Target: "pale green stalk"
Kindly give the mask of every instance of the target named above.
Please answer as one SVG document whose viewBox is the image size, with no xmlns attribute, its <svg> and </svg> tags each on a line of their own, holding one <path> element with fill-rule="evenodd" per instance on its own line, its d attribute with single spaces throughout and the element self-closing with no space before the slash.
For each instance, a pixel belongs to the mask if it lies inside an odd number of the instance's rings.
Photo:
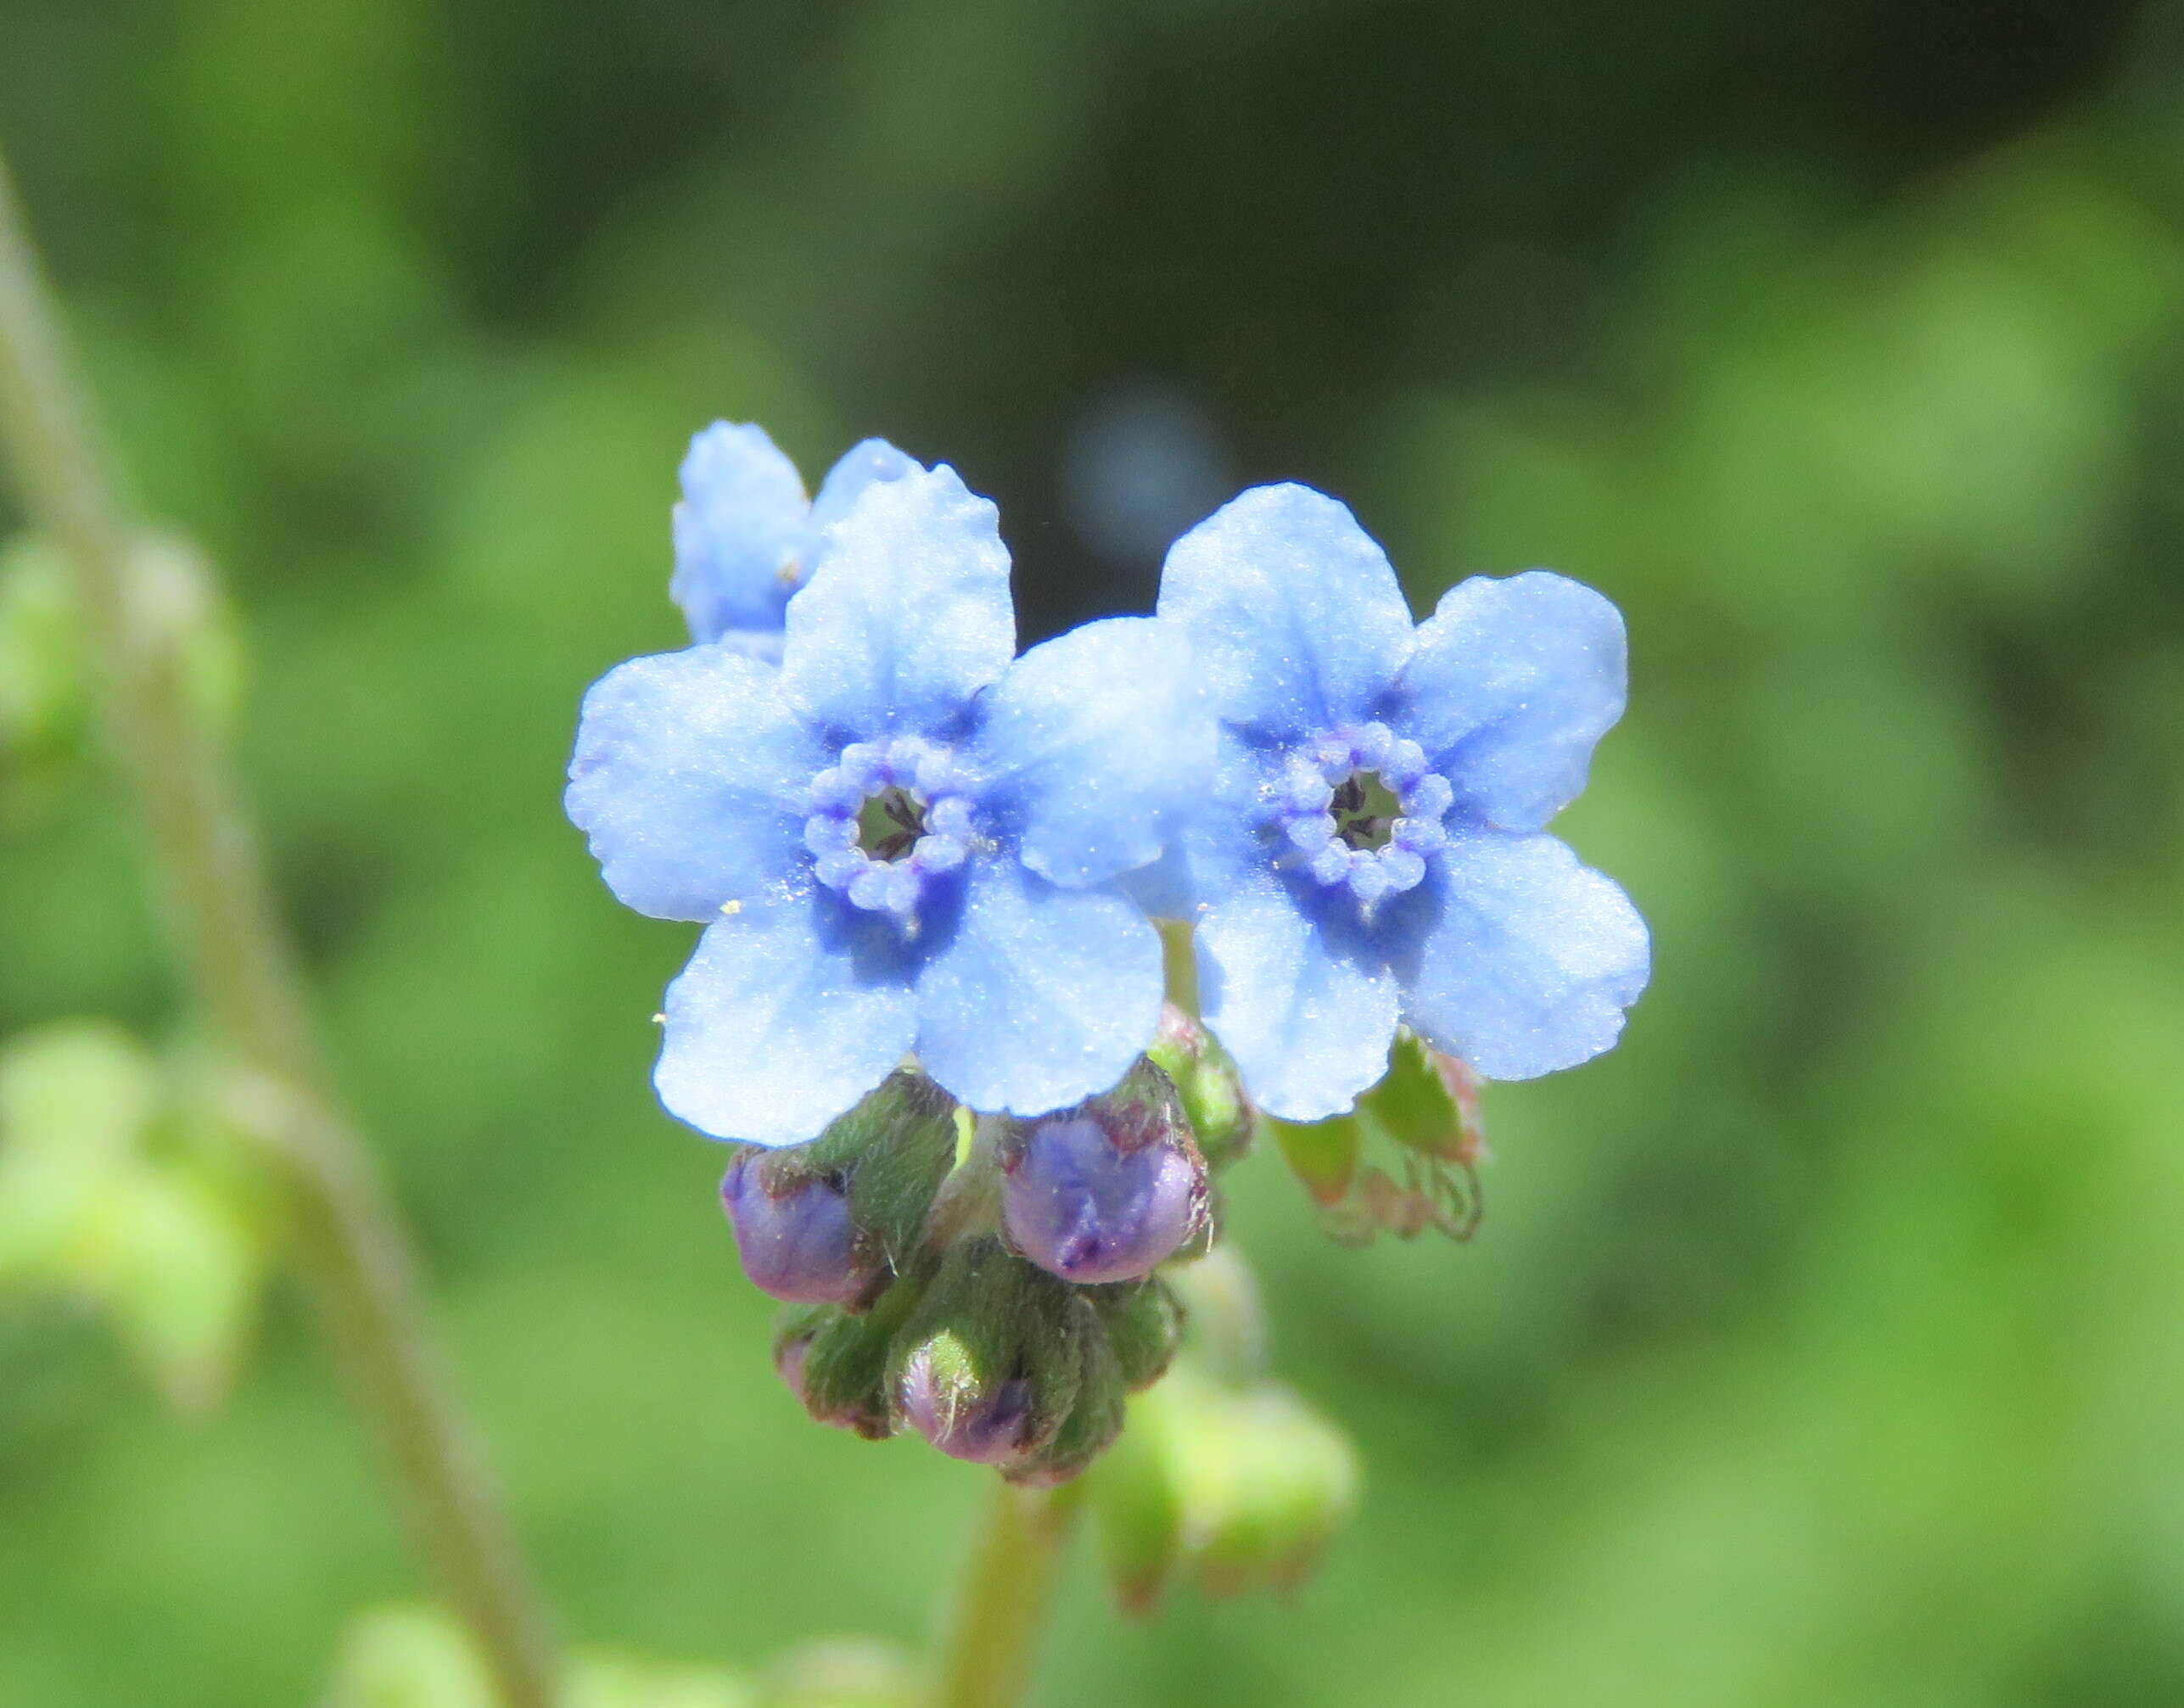
<svg viewBox="0 0 2184 1708">
<path fill-rule="evenodd" d="M 930 1681 L 928 1708 L 1017 1708 L 1028 1691 L 1056 1593 L 1078 1501 L 1073 1489 L 1022 1489 L 995 1477 L 975 1526 L 940 1636 Z"/>
<path fill-rule="evenodd" d="M 506 1708 L 552 1708 L 558 1657 L 506 1517 L 427 1332 L 414 1252 L 366 1145 L 333 1091 L 288 941 L 222 746 L 187 676 L 192 626 L 210 601 L 160 596 L 159 580 L 145 574 L 146 539 L 104 462 L 3 162 L 0 164 L 0 436 L 31 521 L 68 556 L 85 621 L 106 740 L 134 798 L 151 878 L 188 991 L 205 1027 L 236 1063 L 248 1107 L 285 1184 L 290 1250 L 310 1288 L 352 1403 L 375 1436 L 413 1543 L 477 1641 Z"/>
</svg>

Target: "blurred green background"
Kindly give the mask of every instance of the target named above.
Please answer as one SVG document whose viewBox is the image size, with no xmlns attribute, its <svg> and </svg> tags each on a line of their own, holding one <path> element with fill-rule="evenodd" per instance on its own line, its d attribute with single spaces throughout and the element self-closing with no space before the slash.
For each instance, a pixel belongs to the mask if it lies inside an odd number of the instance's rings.
<svg viewBox="0 0 2184 1708">
<path fill-rule="evenodd" d="M 917 1638 L 981 1476 L 905 1440 L 876 1448 L 809 1425 L 767 1369 L 764 1302 L 741 1280 L 711 1196 L 720 1153 L 653 1107 L 649 1017 L 687 934 L 616 908 L 557 808 L 577 695 L 612 662 L 680 641 L 664 592 L 675 466 L 686 434 L 715 416 L 764 421 L 813 474 L 853 438 L 881 432 L 1000 501 L 1029 637 L 1151 601 L 1161 543 L 1248 481 L 1296 477 L 1349 499 L 1426 604 L 1462 574 L 1550 564 L 1607 590 L 1631 622 L 1633 707 L 1563 827 L 1650 916 L 1659 970 L 1617 1052 L 1551 1082 L 1490 1090 L 1489 1218 L 1476 1245 L 1330 1248 L 1271 1155 L 1232 1176 L 1237 1229 L 1269 1287 L 1283 1374 L 1356 1431 L 1371 1470 L 1363 1516 L 1295 1604 L 1179 1601 L 1121 1631 L 1081 1561 L 1047 1672 L 1052 1705 L 2166 1705 L 2184 1693 L 2184 5 L 1852 0 L 1449 7 L 1386 0 L 768 0 L 510 6 L 485 0 L 0 0 L 0 122 L 136 483 L 224 565 L 251 658 L 241 747 L 341 1063 L 420 1227 L 458 1360 L 549 1586 L 579 1638 L 740 1663 L 832 1629 Z M 346 1616 L 413 1582 L 297 1306 L 282 1295 L 230 1407 L 194 1426 L 170 1419 L 84 1314 L 30 1300 L 0 1307 L 0 1704 L 265 1708 L 312 1700 Z M 1 731 L 0 1034 L 92 1014 L 166 1039 L 178 1021 L 114 798 L 69 735 Z"/>
</svg>

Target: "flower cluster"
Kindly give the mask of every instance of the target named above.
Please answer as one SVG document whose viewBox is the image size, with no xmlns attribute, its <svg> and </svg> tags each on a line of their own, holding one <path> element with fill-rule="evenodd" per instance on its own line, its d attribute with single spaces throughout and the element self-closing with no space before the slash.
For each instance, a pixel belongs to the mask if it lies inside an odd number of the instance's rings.
<svg viewBox="0 0 2184 1708">
<path fill-rule="evenodd" d="M 986 1118 L 961 1133 L 954 1100 L 922 1074 L 903 1068 L 814 1143 L 789 1148 L 739 1150 L 722 1184 L 722 1198 L 748 1276 L 791 1307 L 776 1333 L 776 1361 L 782 1377 L 816 1420 L 876 1439 L 909 1426 L 950 1456 L 992 1465 L 1019 1481 L 1056 1482 L 1084 1470 L 1120 1431 L 1123 1396 L 1158 1379 L 1175 1352 L 1180 1321 L 1173 1297 L 1153 1271 L 1208 1231 L 1209 1173 L 1171 1078 L 1151 1061 L 1140 1061 L 1114 1089 L 1040 1119 Z"/>
<path fill-rule="evenodd" d="M 1028 1365 L 978 1389 L 997 1410 L 966 1409 L 961 1358 L 917 1352 L 938 1301 L 1017 1293 L 1013 1321 L 1065 1320 L 1079 1388 L 1100 1341 L 1086 1294 L 1140 1280 L 1206 1224 L 1205 1168 L 1258 1110 L 1291 1123 L 1341 1117 L 1384 1078 L 1399 1030 L 1489 1078 L 1531 1078 L 1609 1048 L 1649 973 L 1647 932 L 1627 897 L 1544 828 L 1583 786 L 1592 747 L 1621 713 L 1626 672 L 1621 617 L 1599 594 L 1547 571 L 1464 581 L 1414 626 L 1389 560 L 1337 501 L 1296 484 L 1247 490 L 1173 545 L 1153 617 L 1099 620 L 1017 655 L 1006 552 L 992 504 L 878 440 L 850 451 L 809 501 L 797 473 L 759 428 L 719 423 L 698 434 L 683 466 L 672 588 L 695 644 L 613 669 L 585 697 L 566 801 L 617 897 L 641 913 L 705 925 L 694 955 L 668 990 L 656 1086 L 668 1110 L 706 1134 L 753 1147 L 804 1147 L 802 1162 L 741 1154 L 723 1189 L 753 1279 L 789 1301 L 887 1330 L 862 1356 L 846 1414 L 867 1431 L 908 1421 L 949 1450 L 1015 1464 L 1048 1453 L 1071 1413 Z M 929 1226 L 876 1238 L 845 1165 L 812 1162 L 906 1065 L 985 1138 L 931 1163 L 912 1197 Z M 1164 1005 L 1159 918 L 1190 936 L 1202 1033 Z M 1168 1085 L 1192 1119 L 1133 1128 L 1114 1109 L 1151 1106 L 1135 1075 L 1191 1074 L 1212 1050 L 1223 1066 L 1206 1086 Z M 782 1354 L 806 1398 L 827 1336 L 807 1324 Z M 942 1249 L 930 1276 L 904 1255 Z M 1204 1047 L 1176 1054 L 1179 1025 Z"/>
</svg>

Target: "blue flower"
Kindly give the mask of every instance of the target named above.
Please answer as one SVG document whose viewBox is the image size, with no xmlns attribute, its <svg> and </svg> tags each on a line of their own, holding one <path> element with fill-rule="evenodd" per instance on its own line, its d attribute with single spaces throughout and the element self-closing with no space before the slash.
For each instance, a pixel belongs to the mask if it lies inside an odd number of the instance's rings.
<svg viewBox="0 0 2184 1708">
<path fill-rule="evenodd" d="M 685 613 L 695 642 L 724 641 L 770 662 L 779 661 L 787 604 L 817 568 L 829 529 L 843 518 L 866 487 L 914 472 L 920 465 L 882 439 L 865 440 L 843 456 L 826 475 L 815 501 L 809 498 L 796 468 L 758 425 L 718 422 L 694 435 L 680 469 L 682 498 L 673 512 L 675 560 L 669 595 Z"/>
<path fill-rule="evenodd" d="M 1548 571 L 1464 580 L 1415 630 L 1390 562 L 1342 505 L 1305 487 L 1281 484 L 1248 490 L 1178 541 L 1167 559 L 1158 610 L 1192 641 L 1221 726 L 1213 790 L 1173 857 L 1143 879 L 1149 905 L 1195 918 L 1202 1010 L 1263 1108 L 1286 1119 L 1312 1121 L 1341 1112 L 1381 1076 L 1398 1020 L 1489 1078 L 1526 1078 L 1574 1065 L 1611 1046 L 1649 975 L 1649 934 L 1627 895 L 1543 828 L 1584 786 L 1591 748 L 1624 708 L 1627 655 L 1621 616 L 1600 594 Z"/>
<path fill-rule="evenodd" d="M 708 922 L 692 961 L 668 991 L 656 1087 L 670 1112 L 710 1134 L 774 1145 L 809 1140 L 914 1050 L 932 1078 L 972 1108 L 1030 1115 L 1070 1105 L 1117 1082 L 1156 1030 L 1163 988 L 1157 934 L 1113 880 L 1154 859 L 1207 782 L 1213 733 L 1181 638 L 1152 618 L 1097 621 L 1015 658 L 1014 621 L 996 512 L 944 466 L 870 485 L 834 531 L 811 580 L 789 606 L 779 669 L 718 644 L 629 661 L 595 684 L 585 698 L 566 801 L 618 898 L 652 916 Z"/>
</svg>

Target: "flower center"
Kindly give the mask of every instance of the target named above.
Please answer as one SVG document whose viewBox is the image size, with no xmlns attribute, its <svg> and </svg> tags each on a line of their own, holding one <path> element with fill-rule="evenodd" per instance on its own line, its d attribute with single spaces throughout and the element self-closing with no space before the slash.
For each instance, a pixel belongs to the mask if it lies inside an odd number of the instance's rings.
<svg viewBox="0 0 2184 1708">
<path fill-rule="evenodd" d="M 858 815 L 857 846 L 871 860 L 889 862 L 898 861 L 909 854 L 925 831 L 925 801 L 913 791 L 893 784 L 863 800 Z"/>
<path fill-rule="evenodd" d="M 961 865 L 969 852 L 972 833 L 972 803 L 966 781 L 947 748 L 908 736 L 884 742 L 852 743 L 809 784 L 804 839 L 818 879 L 860 909 L 891 915 L 911 929 L 930 880 Z"/>
<path fill-rule="evenodd" d="M 1400 796 L 1388 786 L 1378 770 L 1352 771 L 1335 789 L 1328 809 L 1333 820 L 1336 837 L 1352 850 L 1377 851 L 1387 844 L 1401 809 Z"/>
<path fill-rule="evenodd" d="M 1415 887 L 1425 876 L 1427 860 L 1446 843 L 1444 820 L 1453 804 L 1453 788 L 1445 778 L 1432 771 L 1417 742 L 1397 736 L 1384 724 L 1334 729 L 1291 753 L 1270 790 L 1269 829 L 1288 847 L 1275 856 L 1279 864 L 1301 868 L 1322 887 L 1347 888 L 1365 907 Z"/>
</svg>

